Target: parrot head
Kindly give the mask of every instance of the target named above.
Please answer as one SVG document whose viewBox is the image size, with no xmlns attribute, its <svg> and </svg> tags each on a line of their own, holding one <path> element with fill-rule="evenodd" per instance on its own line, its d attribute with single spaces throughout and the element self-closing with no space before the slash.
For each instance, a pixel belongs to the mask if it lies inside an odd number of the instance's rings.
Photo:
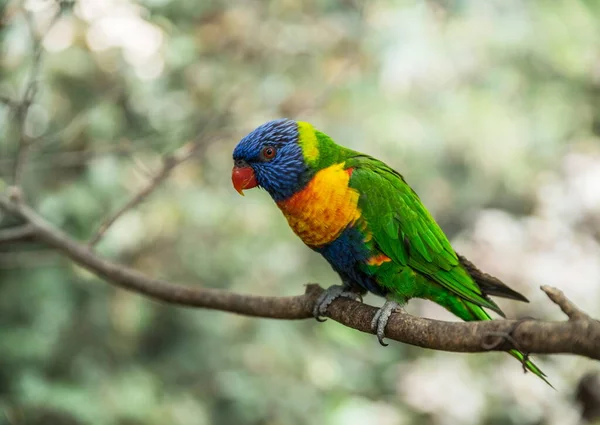
<svg viewBox="0 0 600 425">
<path fill-rule="evenodd" d="M 314 173 L 307 164 L 301 144 L 300 137 L 299 123 L 289 119 L 281 119 L 268 122 L 258 127 L 242 139 L 235 148 L 233 154 L 234 167 L 232 173 L 232 180 L 234 188 L 243 196 L 243 190 L 259 187 L 264 189 L 277 201 L 287 198 L 306 185 Z"/>
</svg>

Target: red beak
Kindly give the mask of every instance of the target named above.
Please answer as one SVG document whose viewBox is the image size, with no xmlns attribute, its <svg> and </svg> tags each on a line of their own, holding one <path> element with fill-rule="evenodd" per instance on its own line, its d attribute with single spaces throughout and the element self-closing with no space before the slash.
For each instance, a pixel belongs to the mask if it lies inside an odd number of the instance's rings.
<svg viewBox="0 0 600 425">
<path fill-rule="evenodd" d="M 232 171 L 232 182 L 235 190 L 243 196 L 243 190 L 253 188 L 259 185 L 258 184 L 254 171 L 251 167 L 247 166 L 243 167 L 234 167 Z"/>
</svg>

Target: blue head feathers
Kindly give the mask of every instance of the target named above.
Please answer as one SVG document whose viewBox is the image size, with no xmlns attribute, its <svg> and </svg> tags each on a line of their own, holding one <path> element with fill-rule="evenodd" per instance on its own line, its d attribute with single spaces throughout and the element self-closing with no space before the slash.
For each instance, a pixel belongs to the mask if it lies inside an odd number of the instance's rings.
<svg viewBox="0 0 600 425">
<path fill-rule="evenodd" d="M 266 190 L 277 201 L 286 199 L 305 186 L 310 179 L 311 173 L 305 162 L 302 150 L 298 143 L 299 134 L 297 122 L 289 119 L 280 119 L 265 123 L 251 132 L 240 141 L 233 152 L 234 163 L 236 167 L 251 167 L 254 172 L 258 185 Z"/>
</svg>

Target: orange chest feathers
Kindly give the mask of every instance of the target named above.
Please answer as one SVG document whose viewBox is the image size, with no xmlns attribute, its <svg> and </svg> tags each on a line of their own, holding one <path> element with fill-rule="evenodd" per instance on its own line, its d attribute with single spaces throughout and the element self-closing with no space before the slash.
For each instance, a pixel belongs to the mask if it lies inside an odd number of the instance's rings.
<svg viewBox="0 0 600 425">
<path fill-rule="evenodd" d="M 293 231 L 302 239 L 304 243 L 312 247 L 318 247 L 334 241 L 347 226 L 353 224 L 361 215 L 358 206 L 359 193 L 348 186 L 351 170 L 343 170 L 344 164 L 338 164 L 322 170 L 317 173 L 304 189 L 294 195 L 287 200 L 278 202 L 279 206 Z"/>
</svg>

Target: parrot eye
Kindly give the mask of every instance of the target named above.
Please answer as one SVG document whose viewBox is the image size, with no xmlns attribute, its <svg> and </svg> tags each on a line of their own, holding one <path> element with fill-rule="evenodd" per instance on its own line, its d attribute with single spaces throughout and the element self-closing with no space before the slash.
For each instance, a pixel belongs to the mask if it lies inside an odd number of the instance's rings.
<svg viewBox="0 0 600 425">
<path fill-rule="evenodd" d="M 261 159 L 264 161 L 268 161 L 274 158 L 276 154 L 277 150 L 273 147 L 271 146 L 267 146 L 262 149 L 261 154 Z"/>
</svg>

